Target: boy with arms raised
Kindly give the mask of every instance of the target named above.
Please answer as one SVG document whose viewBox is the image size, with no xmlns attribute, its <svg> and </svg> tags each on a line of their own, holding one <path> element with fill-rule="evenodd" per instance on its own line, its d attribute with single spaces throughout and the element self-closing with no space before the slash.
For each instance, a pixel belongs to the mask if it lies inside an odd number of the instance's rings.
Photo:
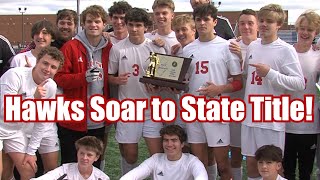
<svg viewBox="0 0 320 180">
<path fill-rule="evenodd" d="M 247 157 L 247 165 L 248 179 L 259 179 L 260 177 L 257 167 L 257 163 L 254 157 L 255 150 L 264 145 L 273 144 L 284 150 L 285 130 L 285 123 L 273 122 L 266 123 L 262 122 L 253 122 L 252 116 L 253 112 L 253 108 L 248 101 L 249 95 L 253 94 L 258 95 L 262 95 L 271 94 L 275 96 L 279 96 L 286 93 L 288 90 L 295 91 L 304 89 L 304 80 L 297 54 L 294 48 L 290 45 L 278 38 L 277 33 L 279 29 L 284 22 L 285 14 L 280 5 L 270 4 L 261 8 L 258 14 L 258 26 L 261 39 L 251 42 L 247 49 L 247 53 L 245 61 L 245 69 L 247 76 L 246 86 L 244 99 L 247 105 L 246 110 L 247 115 L 245 119 L 242 123 L 241 132 L 241 144 L 242 154 Z"/>
</svg>

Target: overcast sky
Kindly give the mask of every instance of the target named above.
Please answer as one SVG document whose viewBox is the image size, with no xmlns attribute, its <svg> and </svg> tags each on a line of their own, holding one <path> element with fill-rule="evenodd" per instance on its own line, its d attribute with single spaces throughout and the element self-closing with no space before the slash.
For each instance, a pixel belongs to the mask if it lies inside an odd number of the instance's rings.
<svg viewBox="0 0 320 180">
<path fill-rule="evenodd" d="M 259 10 L 262 6 L 271 3 L 277 3 L 283 6 L 283 8 L 289 10 L 289 22 L 294 22 L 299 15 L 304 11 L 308 9 L 313 9 L 320 13 L 320 0 L 220 0 L 222 4 L 218 9 L 221 11 L 236 11 L 241 10 L 246 8 L 250 8 L 255 10 Z M 77 0 L 0 0 L 0 15 L 9 14 L 19 14 L 18 8 L 28 7 L 25 14 L 54 14 L 60 9 L 67 8 L 77 10 Z M 87 6 L 95 4 L 100 5 L 107 9 L 113 4 L 113 0 L 80 0 L 80 12 L 86 8 Z M 133 7 L 137 7 L 149 9 L 149 12 L 153 11 L 151 7 L 154 0 L 127 0 Z M 177 12 L 186 12 L 192 10 L 188 0 L 174 0 Z M 219 0 L 214 0 L 215 3 L 218 4 Z"/>
</svg>

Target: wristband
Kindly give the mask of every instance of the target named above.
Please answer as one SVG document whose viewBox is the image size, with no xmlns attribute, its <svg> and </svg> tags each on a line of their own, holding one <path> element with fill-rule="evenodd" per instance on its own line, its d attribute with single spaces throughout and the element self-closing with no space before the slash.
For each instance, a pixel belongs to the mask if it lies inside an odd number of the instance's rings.
<svg viewBox="0 0 320 180">
<path fill-rule="evenodd" d="M 233 91 L 232 92 L 238 91 L 241 90 L 243 85 L 242 86 L 242 81 L 240 80 L 234 80 L 231 82 L 232 88 L 233 86 Z"/>
</svg>

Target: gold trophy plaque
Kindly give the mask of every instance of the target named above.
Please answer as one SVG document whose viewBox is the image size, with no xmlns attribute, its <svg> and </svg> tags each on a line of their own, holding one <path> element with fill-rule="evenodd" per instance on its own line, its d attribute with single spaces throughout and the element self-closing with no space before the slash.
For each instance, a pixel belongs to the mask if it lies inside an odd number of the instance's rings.
<svg viewBox="0 0 320 180">
<path fill-rule="evenodd" d="M 179 90 L 186 90 L 188 86 L 187 84 L 183 82 L 184 79 L 191 62 L 192 59 L 190 58 L 177 57 L 163 54 L 155 53 L 151 52 L 149 58 L 150 62 L 146 70 L 145 76 L 139 79 L 140 82 L 145 83 L 151 84 L 163 87 L 168 87 L 175 88 Z"/>
</svg>

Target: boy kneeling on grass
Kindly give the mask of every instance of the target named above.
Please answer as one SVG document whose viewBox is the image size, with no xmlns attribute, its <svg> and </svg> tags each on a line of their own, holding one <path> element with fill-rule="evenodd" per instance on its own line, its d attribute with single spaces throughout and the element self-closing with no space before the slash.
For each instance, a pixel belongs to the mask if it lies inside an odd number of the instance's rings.
<svg viewBox="0 0 320 180">
<path fill-rule="evenodd" d="M 282 168 L 282 151 L 279 147 L 272 145 L 264 145 L 257 150 L 255 154 L 255 160 L 256 158 L 259 173 L 262 177 L 261 180 L 288 180 L 279 175 L 279 170 L 283 169 Z"/>
<path fill-rule="evenodd" d="M 77 163 L 67 163 L 53 170 L 38 178 L 34 178 L 33 180 L 54 180 L 58 179 L 61 180 L 66 179 L 89 180 L 109 180 L 109 177 L 103 172 L 96 168 L 92 164 L 97 161 L 102 153 L 103 149 L 103 145 L 102 141 L 97 138 L 93 136 L 85 136 L 75 142 L 77 153 Z"/>
</svg>

